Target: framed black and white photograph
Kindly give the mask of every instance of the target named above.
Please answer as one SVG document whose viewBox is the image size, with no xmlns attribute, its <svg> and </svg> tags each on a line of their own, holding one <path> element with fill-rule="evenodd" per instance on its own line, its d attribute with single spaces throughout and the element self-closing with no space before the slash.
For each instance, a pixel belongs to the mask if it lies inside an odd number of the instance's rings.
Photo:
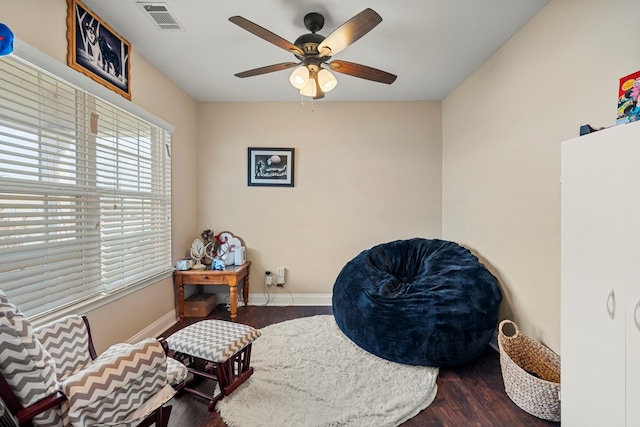
<svg viewBox="0 0 640 427">
<path fill-rule="evenodd" d="M 274 148 L 248 147 L 248 186 L 283 186 L 294 187 L 294 148 Z"/>
<path fill-rule="evenodd" d="M 130 79 L 130 63 L 131 45 L 82 3 L 78 0 L 67 0 L 67 40 L 68 44 L 67 61 L 69 66 L 121 95 L 127 99 L 131 100 Z"/>
</svg>

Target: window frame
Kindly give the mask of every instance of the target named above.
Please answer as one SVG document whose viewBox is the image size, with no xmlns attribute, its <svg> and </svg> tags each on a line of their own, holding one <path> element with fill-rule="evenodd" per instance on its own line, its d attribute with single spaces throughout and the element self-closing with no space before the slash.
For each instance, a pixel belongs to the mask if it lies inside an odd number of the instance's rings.
<svg viewBox="0 0 640 427">
<path fill-rule="evenodd" d="M 168 187 L 169 197 L 171 192 L 171 163 L 170 159 L 171 135 L 175 127 L 85 76 L 75 71 L 22 41 L 16 38 L 14 42 L 14 54 L 17 59 L 27 63 L 43 72 L 72 86 L 119 109 L 168 133 L 168 143 L 165 139 L 169 167 Z M 71 313 L 82 313 L 91 311 L 160 281 L 171 277 L 173 269 L 168 266 L 166 270 L 158 271 L 138 281 L 134 284 L 103 291 L 99 294 L 71 304 L 66 304 L 57 309 L 29 316 L 30 320 L 36 325 L 42 324 Z M 171 201 L 169 198 L 169 221 L 168 252 L 171 259 Z"/>
</svg>

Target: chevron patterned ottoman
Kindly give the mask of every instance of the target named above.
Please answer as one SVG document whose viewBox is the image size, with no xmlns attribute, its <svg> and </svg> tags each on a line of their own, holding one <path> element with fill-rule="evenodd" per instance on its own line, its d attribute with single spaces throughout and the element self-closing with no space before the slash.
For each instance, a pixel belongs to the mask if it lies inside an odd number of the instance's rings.
<svg viewBox="0 0 640 427">
<path fill-rule="evenodd" d="M 172 357 L 186 365 L 193 378 L 183 389 L 184 391 L 204 398 L 210 401 L 208 407 L 210 411 L 214 409 L 216 402 L 233 391 L 253 374 L 253 369 L 250 365 L 250 358 L 252 342 L 262 334 L 256 329 L 247 325 L 221 320 L 203 320 L 184 328 L 168 337 L 167 341 Z M 210 379 L 216 381 L 217 385 L 210 395 L 196 389 L 191 386 L 202 379 Z"/>
</svg>

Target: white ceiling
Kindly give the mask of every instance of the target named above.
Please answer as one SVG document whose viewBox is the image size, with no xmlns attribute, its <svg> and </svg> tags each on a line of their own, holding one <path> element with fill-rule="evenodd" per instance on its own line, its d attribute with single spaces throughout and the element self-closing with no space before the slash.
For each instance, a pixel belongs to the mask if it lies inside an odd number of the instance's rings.
<svg viewBox="0 0 640 427">
<path fill-rule="evenodd" d="M 330 101 L 426 101 L 443 99 L 543 7 L 549 0 L 291 0 L 157 0 L 166 4 L 184 30 L 160 30 L 134 0 L 82 0 L 84 4 L 130 43 L 138 51 L 197 101 L 300 101 L 300 95 L 289 83 L 289 70 L 241 79 L 234 76 L 237 72 L 288 61 L 298 62 L 293 55 L 263 40 L 228 21 L 229 16 L 239 15 L 292 42 L 307 31 L 303 23 L 304 14 L 317 11 L 324 15 L 325 25 L 319 33 L 325 36 L 368 6 L 382 16 L 383 21 L 369 33 L 334 57 L 384 70 L 398 76 L 394 84 L 388 85 L 335 73 L 339 85 L 323 99 Z M 131 85 L 135 92 L 136 81 L 145 77 L 132 72 Z"/>
</svg>

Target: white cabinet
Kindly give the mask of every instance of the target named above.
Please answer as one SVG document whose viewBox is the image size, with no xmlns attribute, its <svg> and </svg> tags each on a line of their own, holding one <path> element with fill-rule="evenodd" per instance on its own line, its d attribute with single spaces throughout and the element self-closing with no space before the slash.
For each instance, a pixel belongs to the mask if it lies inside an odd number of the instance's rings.
<svg viewBox="0 0 640 427">
<path fill-rule="evenodd" d="M 561 387 L 562 423 L 564 427 L 640 426 L 640 122 L 603 130 L 564 142 L 561 151 L 561 310 Z"/>
</svg>

